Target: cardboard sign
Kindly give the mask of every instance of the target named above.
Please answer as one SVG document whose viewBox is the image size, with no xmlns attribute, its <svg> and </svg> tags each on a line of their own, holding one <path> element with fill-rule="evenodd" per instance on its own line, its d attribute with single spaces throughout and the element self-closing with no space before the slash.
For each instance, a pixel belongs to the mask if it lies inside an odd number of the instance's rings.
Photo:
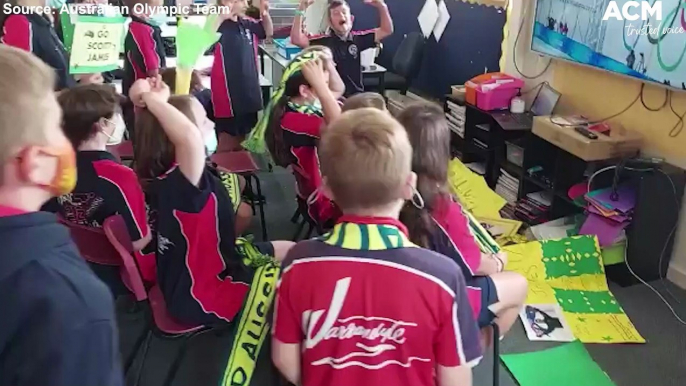
<svg viewBox="0 0 686 386">
<path fill-rule="evenodd" d="M 69 46 L 70 56 L 70 74 L 92 73 L 110 71 L 119 68 L 119 55 L 122 47 L 125 30 L 125 17 L 78 16 L 73 24 L 73 33 L 69 40 L 65 39 L 65 43 L 71 42 Z"/>
</svg>

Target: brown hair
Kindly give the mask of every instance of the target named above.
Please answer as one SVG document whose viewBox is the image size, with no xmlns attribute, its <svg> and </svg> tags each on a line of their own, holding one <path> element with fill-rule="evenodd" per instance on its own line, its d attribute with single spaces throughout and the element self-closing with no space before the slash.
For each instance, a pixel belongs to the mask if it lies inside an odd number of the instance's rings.
<svg viewBox="0 0 686 386">
<path fill-rule="evenodd" d="M 58 126 L 59 122 L 47 122 L 44 110 L 53 106 L 58 111 L 54 93 L 55 73 L 45 63 L 30 53 L 10 46 L 0 45 L 0 101 L 0 164 L 4 163 L 20 147 L 27 145 L 47 145 L 47 125 L 52 124 Z"/>
<path fill-rule="evenodd" d="M 164 83 L 168 85 L 173 94 L 175 92 L 176 84 L 176 68 L 172 67 L 162 70 L 161 74 L 160 74 Z M 190 94 L 200 91 L 204 89 L 204 87 L 202 83 L 202 79 L 199 72 L 194 69 L 191 75 L 190 90 Z"/>
<path fill-rule="evenodd" d="M 329 2 L 327 8 L 327 13 L 330 18 L 331 14 L 331 11 L 339 7 L 344 6 L 349 8 L 349 4 L 344 0 L 329 0 Z"/>
<path fill-rule="evenodd" d="M 424 201 L 424 208 L 419 209 L 410 203 L 406 204 L 399 219 L 407 226 L 412 242 L 428 248 L 428 240 L 433 230 L 433 223 L 431 219 L 431 211 L 436 198 L 441 195 L 449 195 L 446 187 L 450 154 L 450 133 L 444 112 L 437 104 L 426 102 L 419 102 L 408 105 L 398 116 L 398 120 L 406 129 L 413 148 L 412 169 L 417 175 L 417 189 Z"/>
<path fill-rule="evenodd" d="M 382 111 L 387 111 L 385 99 L 380 94 L 371 92 L 367 92 L 358 94 L 346 99 L 342 107 L 342 111 L 344 112 L 366 107 L 375 108 Z"/>
<path fill-rule="evenodd" d="M 76 150 L 81 144 L 94 136 L 98 131 L 96 124 L 102 118 L 108 119 L 112 118 L 114 114 L 120 110 L 120 98 L 114 87 L 108 85 L 89 84 L 85 85 L 80 85 L 64 91 L 59 94 L 57 99 L 62 109 L 63 113 L 62 126 L 65 134 L 72 144 Z"/>
<path fill-rule="evenodd" d="M 401 197 L 401 193 L 411 171 L 412 150 L 405 129 L 389 114 L 370 107 L 344 113 L 332 123 L 322 137 L 318 150 L 322 175 L 324 176 L 337 204 L 344 212 L 365 209 L 371 209 L 389 204 Z"/>
<path fill-rule="evenodd" d="M 284 134 L 281 122 L 285 113 L 288 102 L 291 98 L 300 96 L 300 86 L 305 85 L 309 87 L 309 84 L 300 70 L 294 74 L 286 81 L 282 95 L 275 103 L 270 115 L 265 132 L 265 141 L 268 149 L 273 160 L 277 165 L 285 168 L 296 160 L 285 143 L 283 137 Z"/>
<path fill-rule="evenodd" d="M 173 165 L 176 159 L 174 146 L 167 136 L 157 118 L 148 109 L 143 109 L 136 113 L 134 151 L 135 164 L 134 169 L 143 186 L 149 181 L 161 175 L 169 170 Z M 193 97 L 187 95 L 170 97 L 169 103 L 194 122 L 194 117 L 192 111 Z"/>
</svg>

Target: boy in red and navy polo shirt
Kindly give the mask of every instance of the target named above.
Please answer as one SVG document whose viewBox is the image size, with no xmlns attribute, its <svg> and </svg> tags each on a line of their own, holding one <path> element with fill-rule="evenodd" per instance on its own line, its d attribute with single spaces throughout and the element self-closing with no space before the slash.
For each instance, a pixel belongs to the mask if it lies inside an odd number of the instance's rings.
<svg viewBox="0 0 686 386">
<path fill-rule="evenodd" d="M 221 35 L 219 42 L 215 46 L 213 66 L 211 72 L 212 103 L 217 133 L 227 133 L 229 137 L 225 147 L 237 150 L 241 149 L 240 143 L 258 122 L 258 113 L 263 107 L 262 94 L 259 80 L 258 41 L 272 36 L 273 29 L 267 0 L 262 0 L 260 4 L 262 20 L 254 20 L 243 15 L 247 7 L 246 0 L 219 0 L 221 6 L 230 7 L 230 12 L 221 13 L 218 31 Z"/>
<path fill-rule="evenodd" d="M 471 369 L 482 357 L 477 327 L 467 298 L 464 278 L 457 264 L 444 256 L 416 246 L 409 241 L 405 227 L 397 219 L 405 200 L 412 200 L 416 176 L 411 171 L 412 150 L 405 131 L 388 113 L 370 107 L 345 113 L 330 125 L 319 146 L 321 168 L 327 191 L 345 213 L 335 228 L 322 238 L 299 243 L 288 252 L 277 293 L 272 352 L 275 365 L 291 383 L 307 386 L 363 385 L 367 386 L 406 385 L 471 385 Z"/>
<path fill-rule="evenodd" d="M 127 227 L 135 250 L 139 251 L 152 240 L 147 220 L 145 200 L 141 187 L 133 170 L 123 165 L 110 153 L 106 150 L 106 145 L 114 145 L 121 142 L 125 128 L 119 105 L 120 97 L 112 86 L 91 84 L 77 86 L 60 94 L 58 100 L 63 111 L 63 129 L 67 137 L 77 151 L 76 157 L 78 174 L 77 183 L 74 191 L 51 200 L 43 209 L 59 214 L 66 221 L 79 225 L 100 228 L 108 217 L 121 215 Z M 117 294 L 125 290 L 121 285 L 118 268 L 94 266 L 95 271 Z M 155 280 L 155 266 L 153 257 L 144 262 L 139 256 L 138 261 L 145 280 Z"/>
</svg>

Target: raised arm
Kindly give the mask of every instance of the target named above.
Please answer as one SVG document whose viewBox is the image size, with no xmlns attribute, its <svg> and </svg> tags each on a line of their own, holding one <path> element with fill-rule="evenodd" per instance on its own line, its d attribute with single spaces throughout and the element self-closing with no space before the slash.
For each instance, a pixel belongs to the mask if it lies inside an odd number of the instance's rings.
<svg viewBox="0 0 686 386">
<path fill-rule="evenodd" d="M 264 31 L 266 36 L 264 37 L 267 39 L 272 39 L 274 31 L 272 19 L 270 15 L 269 10 L 270 9 L 268 0 L 262 0 L 260 4 L 261 14 L 261 20 Z"/>
<path fill-rule="evenodd" d="M 325 121 L 329 123 L 338 117 L 341 113 L 341 108 L 336 98 L 332 93 L 327 84 L 327 75 L 324 70 L 324 65 L 321 60 L 311 60 L 303 65 L 302 71 L 305 78 L 318 97 L 321 104 Z"/>
<path fill-rule="evenodd" d="M 140 107 L 146 107 L 158 120 L 168 138 L 173 144 L 175 149 L 176 161 L 181 172 L 191 184 L 198 186 L 205 166 L 205 146 L 199 129 L 180 111 L 168 103 L 170 93 L 167 85 L 162 82 L 160 77 L 147 80 L 140 80 L 136 82 L 147 82 L 151 85 L 149 91 L 143 88 L 142 92 L 132 86 L 133 94 L 130 93 L 132 102 Z"/>
<path fill-rule="evenodd" d="M 329 73 L 329 88 L 335 99 L 340 99 L 344 95 L 345 91 L 345 85 L 337 70 L 335 63 L 332 57 L 326 60 L 326 67 Z"/>
<path fill-rule="evenodd" d="M 314 0 L 301 0 L 294 19 L 290 35 L 291 43 L 302 48 L 307 48 L 309 45 L 309 38 L 303 30 L 303 18 L 305 14 L 306 9 L 312 4 Z"/>
<path fill-rule="evenodd" d="M 380 21 L 379 26 L 375 31 L 375 41 L 378 43 L 385 38 L 389 36 L 394 32 L 394 28 L 392 19 L 387 5 L 386 5 L 384 0 L 365 0 L 365 3 L 372 5 L 378 9 Z"/>
</svg>

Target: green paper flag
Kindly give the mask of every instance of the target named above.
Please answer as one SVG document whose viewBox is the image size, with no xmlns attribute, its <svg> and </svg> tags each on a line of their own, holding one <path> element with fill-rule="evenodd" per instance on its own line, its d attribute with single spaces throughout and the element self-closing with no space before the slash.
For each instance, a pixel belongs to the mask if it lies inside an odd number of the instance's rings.
<svg viewBox="0 0 686 386">
<path fill-rule="evenodd" d="M 501 355 L 501 358 L 520 386 L 541 386 L 545 385 L 564 386 L 614 386 L 613 382 L 593 360 L 581 342 L 577 341 L 561 345 L 551 349 L 534 352 L 518 354 L 509 354 Z"/>
<path fill-rule="evenodd" d="M 125 18 L 119 16 L 113 17 L 74 15 L 61 14 L 61 18 L 65 45 L 70 54 L 69 71 L 72 74 L 94 73 L 108 71 L 119 68 L 119 56 L 125 33 Z"/>
<path fill-rule="evenodd" d="M 189 23 L 182 19 L 178 26 L 176 39 L 177 57 L 176 80 L 176 88 L 175 93 L 180 95 L 189 93 L 191 77 L 194 68 L 198 60 L 212 44 L 216 43 L 220 36 L 216 31 L 212 31 L 195 24 Z"/>
</svg>

